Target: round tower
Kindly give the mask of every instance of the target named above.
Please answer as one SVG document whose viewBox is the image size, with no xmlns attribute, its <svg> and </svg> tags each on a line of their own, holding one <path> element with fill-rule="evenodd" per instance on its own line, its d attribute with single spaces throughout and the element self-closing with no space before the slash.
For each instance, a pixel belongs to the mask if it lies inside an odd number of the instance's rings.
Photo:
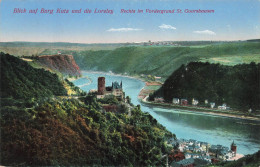
<svg viewBox="0 0 260 167">
<path fill-rule="evenodd" d="M 98 95 L 104 95 L 105 93 L 105 77 L 99 77 L 98 80 Z"/>
</svg>

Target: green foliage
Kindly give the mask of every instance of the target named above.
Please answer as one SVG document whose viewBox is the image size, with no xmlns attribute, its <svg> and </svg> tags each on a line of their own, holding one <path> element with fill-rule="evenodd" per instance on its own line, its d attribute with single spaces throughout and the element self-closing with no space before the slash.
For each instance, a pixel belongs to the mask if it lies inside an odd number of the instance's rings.
<svg viewBox="0 0 260 167">
<path fill-rule="evenodd" d="M 221 105 L 224 103 L 233 108 L 246 111 L 250 108 L 254 110 L 260 110 L 260 89 L 259 84 L 260 64 L 250 63 L 252 64 L 244 64 L 233 66 L 234 67 L 217 64 L 213 64 L 196 62 L 191 62 L 187 66 L 183 65 L 170 76 L 165 82 L 163 86 L 150 97 L 151 100 L 155 96 L 159 97 L 163 97 L 168 102 L 172 102 L 172 98 L 186 98 L 191 104 L 192 98 L 198 99 L 200 103 L 198 104 L 203 104 L 204 100 L 207 99 L 211 102 L 215 102 L 216 104 Z"/>
<path fill-rule="evenodd" d="M 160 166 L 164 164 L 160 159 L 161 153 L 164 153 L 164 138 L 168 137 L 170 133 L 163 127 L 149 114 L 142 113 L 138 106 L 132 112 L 131 118 L 125 114 L 102 113 L 94 108 L 93 105 L 98 105 L 94 98 L 88 106 L 75 99 L 68 100 L 62 99 L 59 99 L 46 102 L 33 109 L 22 110 L 16 107 L 6 107 L 1 109 L 1 151 L 0 160 L 2 165 L 48 165 L 89 165 L 112 166 Z"/>
<path fill-rule="evenodd" d="M 66 91 L 62 84 L 59 80 L 57 75 L 44 70 L 45 69 L 36 69 L 30 66 L 28 63 L 10 55 L 2 53 L 0 53 L 0 57 L 1 79 L 1 90 L 0 94 L 1 98 L 26 99 L 38 98 L 43 97 L 45 98 L 54 95 L 66 95 Z"/>
<path fill-rule="evenodd" d="M 215 60 L 215 58 L 219 58 L 219 63 L 227 63 L 221 60 L 227 56 L 233 65 L 252 62 L 250 61 L 260 62 L 259 53 L 260 55 L 260 47 L 259 42 L 225 42 L 223 43 L 215 43 L 210 45 L 206 45 L 202 47 L 195 47 L 191 46 L 187 47 L 179 46 L 180 47 L 158 46 L 136 46 L 122 47 L 112 50 L 86 51 L 81 51 L 73 53 L 75 60 L 82 70 L 111 71 L 117 73 L 127 73 L 131 75 L 140 74 L 149 74 L 155 76 L 168 77 L 173 71 L 177 69 L 183 64 L 187 64 L 193 61 L 203 61 L 205 62 Z M 244 57 L 238 61 L 237 61 L 236 57 Z"/>
<path fill-rule="evenodd" d="M 115 96 L 113 95 L 108 95 L 103 98 L 98 100 L 103 104 L 119 104 L 119 102 Z"/>
<path fill-rule="evenodd" d="M 86 96 L 87 95 L 85 91 L 81 90 L 80 88 L 76 86 L 71 82 L 67 79 L 65 79 L 65 82 L 69 85 L 70 89 L 71 89 L 76 92 L 74 95 L 82 96 Z M 79 76 L 75 76 L 76 78 Z"/>
<path fill-rule="evenodd" d="M 56 75 L 41 69 L 36 69 L 30 66 L 28 63 L 10 55 L 1 53 L 1 97 L 0 118 L 1 132 L 0 159 L 1 165 L 8 166 L 91 166 L 95 165 L 100 166 L 161 166 L 165 163 L 161 161 L 161 154 L 164 154 L 167 149 L 164 143 L 165 138 L 170 136 L 175 137 L 161 125 L 149 114 L 141 112 L 140 106 L 132 107 L 131 116 L 126 112 L 127 106 L 120 103 L 115 99 L 105 99 L 110 104 L 118 104 L 124 112 L 112 113 L 101 112 L 101 106 L 94 95 L 88 95 L 79 99 L 74 98 L 68 99 L 65 97 L 57 97 L 57 95 L 66 95 L 66 91 Z M 65 81 L 71 88 L 75 87 L 69 82 Z"/>
</svg>

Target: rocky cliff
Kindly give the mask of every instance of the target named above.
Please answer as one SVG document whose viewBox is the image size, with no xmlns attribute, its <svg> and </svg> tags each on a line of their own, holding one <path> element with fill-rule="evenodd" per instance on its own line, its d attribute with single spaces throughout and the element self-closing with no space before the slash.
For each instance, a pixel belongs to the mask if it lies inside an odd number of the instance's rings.
<svg viewBox="0 0 260 167">
<path fill-rule="evenodd" d="M 66 75 L 78 76 L 81 74 L 79 66 L 76 63 L 72 55 L 42 55 L 44 56 L 39 56 L 39 60 L 38 60 L 41 64 L 47 68 L 52 69 L 50 70 L 58 71 Z"/>
</svg>

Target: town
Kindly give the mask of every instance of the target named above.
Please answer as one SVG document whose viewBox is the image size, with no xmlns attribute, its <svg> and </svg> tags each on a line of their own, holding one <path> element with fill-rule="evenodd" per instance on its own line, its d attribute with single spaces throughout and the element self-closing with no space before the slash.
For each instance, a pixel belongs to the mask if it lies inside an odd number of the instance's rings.
<svg viewBox="0 0 260 167">
<path fill-rule="evenodd" d="M 206 142 L 199 141 L 191 139 L 187 140 L 188 139 L 178 139 L 176 140 L 173 138 L 167 141 L 168 146 L 174 147 L 173 148 L 171 152 L 168 156 L 167 165 L 169 161 L 169 163 L 170 167 L 188 167 L 199 166 L 208 164 L 213 163 L 213 164 L 222 161 L 231 161 L 236 160 L 244 156 L 240 154 L 237 154 L 237 147 L 234 141 L 231 144 L 230 149 L 227 147 L 220 145 L 212 145 Z"/>
<path fill-rule="evenodd" d="M 189 104 L 187 99 L 185 99 L 173 98 L 172 103 L 174 105 L 188 106 Z M 205 101 L 204 99 L 204 102 L 203 106 L 206 106 L 212 109 L 216 106 L 215 102 L 210 102 L 206 99 Z M 217 109 L 224 110 L 230 109 L 231 108 L 226 106 L 228 105 L 226 103 L 222 103 L 224 104 L 217 106 Z M 154 100 L 154 102 L 161 103 L 165 102 L 163 101 L 165 100 L 161 97 L 155 97 Z M 198 106 L 199 102 L 197 99 L 194 98 L 193 97 L 191 102 L 192 106 Z"/>
</svg>

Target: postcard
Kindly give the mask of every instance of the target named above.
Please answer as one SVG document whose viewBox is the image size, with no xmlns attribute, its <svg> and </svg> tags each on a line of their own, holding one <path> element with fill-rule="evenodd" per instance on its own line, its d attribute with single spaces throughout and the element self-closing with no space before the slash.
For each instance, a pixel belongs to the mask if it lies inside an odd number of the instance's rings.
<svg viewBox="0 0 260 167">
<path fill-rule="evenodd" d="M 260 0 L 145 0 L 141 1 L 111 0 L 0 0 L 0 73 L 1 87 L 0 91 L 1 131 L 0 165 L 5 166 L 173 166 L 259 166 L 260 158 L 260 27 Z"/>
</svg>

